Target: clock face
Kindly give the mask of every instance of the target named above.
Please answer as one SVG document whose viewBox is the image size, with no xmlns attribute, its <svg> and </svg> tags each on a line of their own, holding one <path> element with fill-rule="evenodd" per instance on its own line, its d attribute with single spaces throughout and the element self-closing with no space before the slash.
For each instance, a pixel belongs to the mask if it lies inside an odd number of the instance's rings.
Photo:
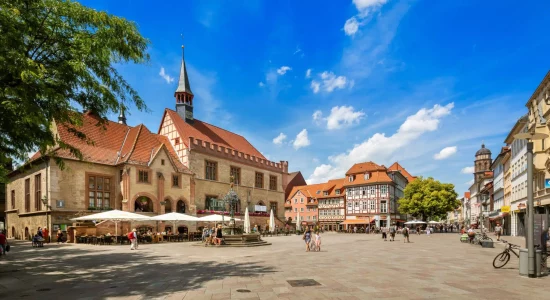
<svg viewBox="0 0 550 300">
<path fill-rule="evenodd" d="M 193 117 L 193 112 L 191 111 L 187 111 L 186 110 L 185 115 L 187 119 L 191 119 L 192 121 Z"/>
</svg>

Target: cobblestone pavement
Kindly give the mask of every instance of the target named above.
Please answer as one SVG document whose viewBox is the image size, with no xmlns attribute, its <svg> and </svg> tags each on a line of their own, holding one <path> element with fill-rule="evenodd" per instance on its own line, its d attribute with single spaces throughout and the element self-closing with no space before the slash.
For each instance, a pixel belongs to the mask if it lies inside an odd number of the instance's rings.
<svg viewBox="0 0 550 300">
<path fill-rule="evenodd" d="M 323 233 L 322 252 L 306 253 L 300 236 L 276 237 L 266 238 L 273 245 L 256 248 L 234 248 L 196 247 L 189 243 L 173 243 L 141 245 L 137 251 L 130 251 L 129 246 L 49 245 L 42 248 L 31 248 L 30 243 L 12 242 L 12 250 L 7 257 L 0 258 L 0 299 L 245 299 L 436 299 L 550 299 L 550 277 L 531 279 L 518 276 L 518 259 L 513 256 L 506 268 L 495 270 L 492 265 L 493 258 L 504 247 L 501 243 L 492 249 L 461 243 L 457 234 L 435 234 L 431 236 L 411 236 L 411 243 L 405 244 L 399 236 L 395 242 L 385 242 L 377 235 Z M 287 280 L 313 279 L 319 286 L 292 287 Z"/>
</svg>

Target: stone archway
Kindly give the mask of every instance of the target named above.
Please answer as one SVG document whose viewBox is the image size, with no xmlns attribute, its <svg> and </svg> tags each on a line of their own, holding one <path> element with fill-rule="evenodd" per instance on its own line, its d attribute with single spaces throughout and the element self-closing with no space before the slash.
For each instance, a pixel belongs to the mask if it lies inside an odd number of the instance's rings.
<svg viewBox="0 0 550 300">
<path fill-rule="evenodd" d="M 29 240 L 29 231 L 28 227 L 25 227 L 24 232 L 24 236 L 25 240 Z"/>
<path fill-rule="evenodd" d="M 15 238 L 16 232 L 15 228 L 16 227 L 12 226 L 11 234 L 11 238 Z"/>
<path fill-rule="evenodd" d="M 145 196 L 140 196 L 134 203 L 134 211 L 137 212 L 154 212 L 153 203 L 151 199 L 149 197 Z"/>
<path fill-rule="evenodd" d="M 177 203 L 176 210 L 176 212 L 181 213 L 186 213 L 187 209 L 187 205 L 186 205 L 185 201 L 184 201 L 180 199 Z"/>
<path fill-rule="evenodd" d="M 159 212 L 160 210 L 160 204 L 156 197 L 153 195 L 149 193 L 145 192 L 139 192 L 133 197 L 131 201 L 128 201 L 127 206 L 127 210 L 131 212 L 134 212 L 136 208 L 136 201 L 142 197 L 145 197 L 151 200 L 152 204 L 152 212 Z"/>
<path fill-rule="evenodd" d="M 169 198 L 167 198 L 163 201 L 165 201 L 165 213 L 169 213 L 173 211 L 172 204 L 172 200 Z"/>
</svg>

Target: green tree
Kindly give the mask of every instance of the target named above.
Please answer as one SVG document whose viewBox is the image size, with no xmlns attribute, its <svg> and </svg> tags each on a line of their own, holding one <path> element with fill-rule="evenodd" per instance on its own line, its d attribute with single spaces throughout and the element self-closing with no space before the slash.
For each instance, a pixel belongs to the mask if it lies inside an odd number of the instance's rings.
<svg viewBox="0 0 550 300">
<path fill-rule="evenodd" d="M 461 204 L 457 199 L 458 194 L 454 190 L 454 184 L 442 183 L 430 177 L 425 179 L 420 177 L 407 185 L 404 191 L 404 197 L 399 200 L 399 212 L 405 214 L 410 214 L 417 218 L 424 220 L 431 218 L 444 219 L 447 213 L 453 210 Z"/>
<path fill-rule="evenodd" d="M 50 129 L 53 120 L 74 127 L 82 122 L 80 114 L 75 113 L 79 107 L 93 111 L 104 120 L 106 115 L 130 104 L 141 110 L 148 110 L 138 94 L 125 80 L 115 68 L 115 64 L 128 62 L 143 63 L 149 60 L 147 52 L 148 40 L 141 36 L 135 23 L 82 5 L 76 2 L 67 0 L 0 0 L 0 77 L 0 178 L 6 174 L 5 164 L 10 157 L 24 161 L 28 153 L 38 149 L 44 153 L 55 145 L 68 150 L 81 159 L 78 149 L 57 140 Z M 91 143 L 80 131 L 71 129 L 74 135 Z"/>
</svg>

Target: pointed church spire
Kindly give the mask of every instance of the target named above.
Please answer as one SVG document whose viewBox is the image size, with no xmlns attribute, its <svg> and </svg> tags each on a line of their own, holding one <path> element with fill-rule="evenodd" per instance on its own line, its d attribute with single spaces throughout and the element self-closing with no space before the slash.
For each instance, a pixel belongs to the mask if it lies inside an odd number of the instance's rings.
<svg viewBox="0 0 550 300">
<path fill-rule="evenodd" d="M 126 125 L 126 119 L 124 109 L 124 107 L 121 102 L 120 107 L 120 113 L 118 118 L 118 122 L 119 124 L 123 124 Z"/>
<path fill-rule="evenodd" d="M 182 44 L 182 60 L 180 70 L 180 74 L 178 84 L 178 86 L 176 90 L 176 93 L 189 93 L 187 94 L 193 95 L 193 94 L 191 90 L 187 73 L 184 55 L 184 47 Z"/>
<path fill-rule="evenodd" d="M 174 95 L 176 99 L 176 111 L 180 117 L 188 123 L 192 125 L 194 121 L 193 114 L 193 100 L 194 96 L 191 90 L 188 77 L 185 63 L 184 52 L 184 47 L 182 44 L 182 60 L 181 64 L 180 75 L 177 88 Z"/>
</svg>

